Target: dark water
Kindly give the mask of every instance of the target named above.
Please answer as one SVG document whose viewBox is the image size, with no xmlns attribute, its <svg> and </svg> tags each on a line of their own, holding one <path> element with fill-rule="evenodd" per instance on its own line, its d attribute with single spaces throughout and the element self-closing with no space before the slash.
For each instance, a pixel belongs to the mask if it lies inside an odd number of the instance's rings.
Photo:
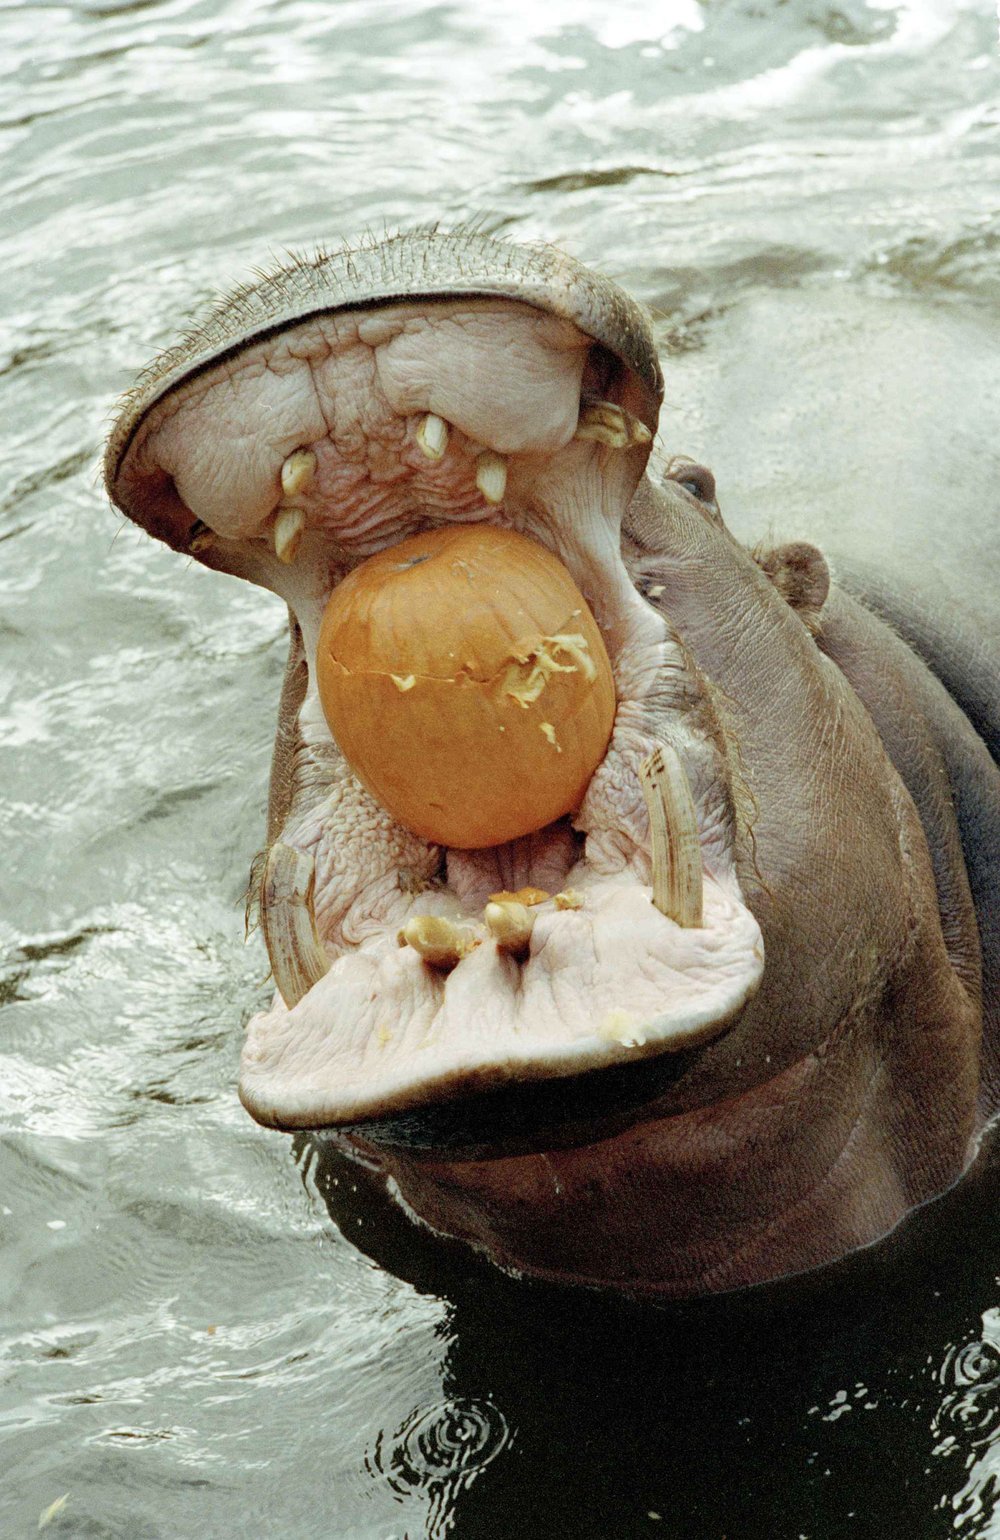
<svg viewBox="0 0 1000 1540">
<path fill-rule="evenodd" d="M 261 830 L 285 620 L 269 597 L 186 565 L 114 521 L 94 472 L 112 398 L 193 306 L 284 248 L 437 217 L 553 240 L 609 271 L 654 307 L 667 360 L 664 444 L 713 464 L 726 511 L 740 533 L 819 534 L 826 546 L 911 571 L 984 624 L 999 582 L 1000 82 L 996 15 L 986 3 L 747 0 L 417 4 L 404 0 L 97 0 L 0 8 L 0 817 L 5 855 L 0 890 L 0 1534 L 143 1537 L 572 1537 L 577 1540 L 1000 1536 L 1000 1245 L 996 1162 L 876 1250 L 813 1282 L 659 1312 L 519 1286 L 450 1251 L 440 1256 L 325 1154 L 255 1129 L 234 1097 L 241 1024 L 266 995 L 263 949 L 242 943 L 241 891 Z"/>
</svg>

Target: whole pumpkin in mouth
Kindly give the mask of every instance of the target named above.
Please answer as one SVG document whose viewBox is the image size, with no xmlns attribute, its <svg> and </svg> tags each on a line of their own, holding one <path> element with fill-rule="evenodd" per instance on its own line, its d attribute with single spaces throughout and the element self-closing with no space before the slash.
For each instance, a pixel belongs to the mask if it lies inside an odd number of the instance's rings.
<svg viewBox="0 0 1000 1540">
<path fill-rule="evenodd" d="M 485 848 L 516 839 L 576 810 L 608 746 L 615 714 L 615 688 L 608 654 L 594 617 L 567 569 L 545 546 L 513 531 L 475 523 L 428 530 L 371 556 L 336 587 L 325 610 L 317 652 L 318 691 L 330 730 L 356 775 L 398 821 L 424 839 L 456 848 Z"/>
</svg>

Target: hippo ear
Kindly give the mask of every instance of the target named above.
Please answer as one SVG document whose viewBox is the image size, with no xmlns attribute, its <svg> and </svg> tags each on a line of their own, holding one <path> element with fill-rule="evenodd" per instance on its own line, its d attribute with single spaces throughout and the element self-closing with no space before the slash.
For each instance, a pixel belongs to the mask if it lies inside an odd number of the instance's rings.
<svg viewBox="0 0 1000 1540">
<path fill-rule="evenodd" d="M 822 553 L 814 546 L 805 542 L 795 542 L 771 548 L 757 548 L 753 553 L 754 559 L 779 592 L 796 612 L 813 635 L 819 631 L 821 624 L 821 612 L 829 591 L 830 577 L 827 563 Z"/>
</svg>

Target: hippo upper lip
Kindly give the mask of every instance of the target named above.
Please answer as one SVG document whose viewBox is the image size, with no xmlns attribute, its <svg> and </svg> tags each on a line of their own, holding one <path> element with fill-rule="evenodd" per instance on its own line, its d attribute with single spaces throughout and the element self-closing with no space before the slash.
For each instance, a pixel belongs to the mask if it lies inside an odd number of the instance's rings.
<svg viewBox="0 0 1000 1540">
<path fill-rule="evenodd" d="M 233 291 L 177 343 L 157 356 L 140 375 L 120 406 L 107 443 L 104 463 L 105 479 L 112 501 L 128 515 L 151 527 L 120 476 L 137 431 L 156 404 L 202 372 L 235 358 L 250 346 L 317 317 L 360 307 L 373 311 L 393 304 L 451 302 L 459 295 L 520 301 L 566 317 L 632 376 L 638 393 L 629 406 L 643 422 L 654 429 L 664 384 L 647 313 L 624 292 L 578 262 L 548 246 L 516 245 L 469 229 L 444 232 L 436 228 L 363 241 L 354 246 L 302 256 Z M 186 544 L 187 524 L 176 530 L 162 523 L 150 531 L 171 544 Z"/>
<path fill-rule="evenodd" d="M 257 580 L 289 600 L 308 679 L 285 737 L 288 794 L 276 820 L 265 894 L 275 916 L 271 953 L 285 998 L 250 1024 L 240 1094 L 259 1120 L 287 1127 L 343 1124 L 514 1080 L 557 1078 L 694 1044 L 718 1033 L 757 986 L 762 966 L 760 934 L 735 881 L 725 764 L 704 696 L 667 621 L 639 596 L 621 560 L 619 522 L 644 466 L 659 379 L 642 315 L 602 314 L 586 333 L 574 321 L 597 282 L 550 253 L 533 291 L 523 272 L 492 283 L 467 271 L 447 296 L 393 306 L 390 280 L 362 311 L 312 307 L 324 262 L 280 283 L 265 327 L 261 286 L 246 292 L 141 382 L 112 436 L 107 462 L 114 495 L 127 511 L 204 562 Z M 358 785 L 329 735 L 315 690 L 314 661 L 319 620 L 331 588 L 356 561 L 414 529 L 452 520 L 506 523 L 546 543 L 569 568 L 600 625 L 611 658 L 619 704 L 611 744 L 575 818 L 490 852 L 439 851 L 396 825 Z M 638 766 L 669 741 L 693 786 L 704 871 L 704 922 L 683 930 L 650 904 L 650 835 Z M 578 901 L 543 904 L 505 936 L 483 911 L 493 892 L 525 886 L 578 892 Z M 422 913 L 444 928 L 445 954 L 433 957 L 406 923 Z M 626 340 L 616 361 L 604 356 L 611 333 Z M 461 933 L 475 927 L 482 944 L 462 950 Z M 295 321 L 281 308 L 295 288 Z M 396 946 L 400 929 L 418 950 Z M 454 965 L 446 975 L 420 959 Z"/>
</svg>

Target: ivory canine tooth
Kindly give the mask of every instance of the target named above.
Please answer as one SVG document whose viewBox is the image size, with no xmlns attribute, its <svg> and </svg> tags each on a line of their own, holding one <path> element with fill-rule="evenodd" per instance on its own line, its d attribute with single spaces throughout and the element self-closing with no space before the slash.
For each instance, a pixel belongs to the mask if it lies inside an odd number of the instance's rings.
<svg viewBox="0 0 1000 1540">
<path fill-rule="evenodd" d="M 261 924 L 276 986 L 288 1009 L 296 1005 L 327 972 L 330 965 L 317 934 L 314 913 L 314 892 L 315 870 L 313 857 L 280 841 L 274 843 L 268 852 L 261 889 L 260 910 Z"/>
<path fill-rule="evenodd" d="M 308 490 L 314 479 L 318 463 L 316 454 L 310 450 L 296 450 L 282 464 L 280 476 L 282 494 L 287 497 L 296 497 Z"/>
<path fill-rule="evenodd" d="M 399 934 L 401 944 L 412 946 L 429 966 L 441 968 L 452 968 L 476 946 L 476 939 L 471 931 L 442 916 L 418 915 L 410 918 Z"/>
<path fill-rule="evenodd" d="M 507 462 L 503 457 L 491 451 L 485 451 L 478 456 L 476 463 L 476 486 L 486 501 L 492 505 L 499 505 L 504 499 L 507 482 Z"/>
<path fill-rule="evenodd" d="M 523 953 L 527 950 L 536 918 L 523 903 L 511 900 L 487 902 L 484 914 L 485 922 L 500 951 L 511 953 Z"/>
<path fill-rule="evenodd" d="M 306 517 L 303 509 L 293 508 L 279 510 L 274 526 L 274 547 L 279 560 L 289 565 L 295 561 L 306 524 Z"/>
<path fill-rule="evenodd" d="M 693 799 L 686 774 L 676 753 L 666 745 L 660 745 L 639 767 L 640 782 L 649 817 L 652 839 L 653 904 L 666 916 L 682 927 L 697 928 L 703 924 L 703 903 L 701 853 Z"/>
<path fill-rule="evenodd" d="M 216 542 L 216 534 L 203 521 L 199 520 L 191 527 L 189 534 L 189 541 L 188 550 L 193 554 L 198 554 L 212 547 Z"/>
<path fill-rule="evenodd" d="M 603 401 L 593 401 L 582 405 L 577 428 L 574 437 L 579 440 L 596 442 L 614 449 L 622 449 L 651 442 L 652 434 L 646 425 L 614 403 Z"/>
<path fill-rule="evenodd" d="M 416 432 L 416 442 L 426 458 L 432 461 L 439 461 L 443 456 L 447 447 L 449 436 L 448 423 L 433 413 L 428 413 L 421 422 Z"/>
</svg>

